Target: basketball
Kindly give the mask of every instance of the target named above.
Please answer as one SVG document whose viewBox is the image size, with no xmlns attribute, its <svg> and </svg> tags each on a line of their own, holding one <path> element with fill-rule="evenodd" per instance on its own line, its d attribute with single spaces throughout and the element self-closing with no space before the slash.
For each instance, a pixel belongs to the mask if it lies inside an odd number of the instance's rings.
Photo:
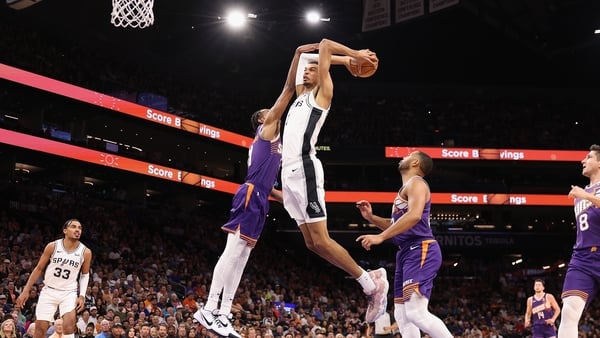
<svg viewBox="0 0 600 338">
<path fill-rule="evenodd" d="M 349 72 L 354 76 L 363 78 L 367 78 L 373 75 L 377 71 L 378 65 L 379 60 L 374 53 L 372 57 L 373 64 L 366 61 L 359 63 L 355 58 L 351 58 L 349 63 L 346 66 Z"/>
</svg>

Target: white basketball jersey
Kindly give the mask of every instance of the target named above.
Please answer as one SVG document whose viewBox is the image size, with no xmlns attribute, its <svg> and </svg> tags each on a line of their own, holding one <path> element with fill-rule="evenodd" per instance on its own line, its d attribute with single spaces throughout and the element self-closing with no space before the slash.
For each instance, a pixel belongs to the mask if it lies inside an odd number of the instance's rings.
<svg viewBox="0 0 600 338">
<path fill-rule="evenodd" d="M 55 240 L 55 248 L 45 272 L 44 281 L 44 285 L 45 285 L 53 289 L 65 291 L 71 290 L 76 291 L 78 288 L 78 276 L 84 261 L 84 253 L 86 246 L 80 242 L 78 247 L 74 250 L 70 252 L 64 249 L 63 239 Z"/>
<path fill-rule="evenodd" d="M 299 95 L 290 108 L 287 114 L 283 136 L 282 161 L 282 166 L 291 165 L 301 161 L 303 156 L 316 156 L 315 146 L 321 129 L 327 117 L 330 108 L 325 109 L 318 106 L 312 91 Z"/>
</svg>

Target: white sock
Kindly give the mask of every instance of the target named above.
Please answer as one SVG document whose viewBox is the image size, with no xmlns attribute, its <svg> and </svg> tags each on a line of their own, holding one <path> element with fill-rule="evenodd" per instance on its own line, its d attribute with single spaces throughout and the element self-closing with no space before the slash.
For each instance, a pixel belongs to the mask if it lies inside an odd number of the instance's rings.
<svg viewBox="0 0 600 338">
<path fill-rule="evenodd" d="M 224 250 L 215 266 L 208 298 L 204 308 L 207 310 L 213 311 L 219 307 L 219 301 L 222 292 L 221 306 L 218 312 L 228 314 L 231 310 L 232 303 L 244 269 L 250 254 L 251 248 L 247 246 L 247 242 L 239 237 L 239 231 L 237 234 L 228 234 L 226 245 Z"/>
<path fill-rule="evenodd" d="M 368 272 L 361 268 L 362 272 L 362 274 L 356 279 L 362 287 L 365 294 L 369 295 L 370 294 L 374 292 L 376 288 L 376 286 L 373 280 L 369 274 Z"/>
<path fill-rule="evenodd" d="M 421 330 L 429 334 L 433 338 L 453 338 L 453 336 L 441 319 L 432 314 L 428 310 L 428 300 L 426 297 L 419 295 L 415 292 L 411 296 L 409 300 L 404 304 L 405 308 L 405 312 L 407 320 L 414 324 Z"/>
<path fill-rule="evenodd" d="M 395 319 L 398 324 L 398 328 L 402 337 L 403 338 L 420 338 L 421 334 L 419 328 L 415 325 L 406 319 L 405 308 L 405 304 L 394 304 L 394 315 Z"/>
<path fill-rule="evenodd" d="M 558 331 L 558 338 L 578 338 L 578 323 L 583 311 L 585 307 L 585 301 L 581 297 L 575 296 L 570 296 L 563 299 L 563 304 L 561 314 L 561 320 L 560 325 Z"/>
<path fill-rule="evenodd" d="M 228 252 L 230 267 L 230 277 L 225 280 L 219 313 L 221 314 L 228 315 L 231 311 L 232 304 L 248 260 L 252 249 L 245 240 L 239 238 L 239 232 L 232 240 L 232 250 Z"/>
</svg>

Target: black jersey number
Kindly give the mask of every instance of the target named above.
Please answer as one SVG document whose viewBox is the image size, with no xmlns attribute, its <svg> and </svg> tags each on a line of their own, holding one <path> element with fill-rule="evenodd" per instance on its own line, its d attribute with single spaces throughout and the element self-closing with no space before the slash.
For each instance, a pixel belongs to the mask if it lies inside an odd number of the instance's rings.
<svg viewBox="0 0 600 338">
<path fill-rule="evenodd" d="M 56 267 L 53 275 L 56 277 L 62 278 L 65 279 L 69 279 L 69 278 L 71 271 L 72 270 L 67 269 L 63 269 L 59 267 Z"/>
</svg>

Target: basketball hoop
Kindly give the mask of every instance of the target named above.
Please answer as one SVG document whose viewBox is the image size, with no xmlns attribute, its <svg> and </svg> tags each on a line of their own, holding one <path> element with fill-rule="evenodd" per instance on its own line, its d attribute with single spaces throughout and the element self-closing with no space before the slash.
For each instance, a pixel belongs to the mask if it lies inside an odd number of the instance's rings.
<svg viewBox="0 0 600 338">
<path fill-rule="evenodd" d="M 154 0 L 112 0 L 112 4 L 113 6 L 111 14 L 111 22 L 114 26 L 119 27 L 145 28 L 151 26 L 154 22 L 153 6 Z"/>
</svg>

